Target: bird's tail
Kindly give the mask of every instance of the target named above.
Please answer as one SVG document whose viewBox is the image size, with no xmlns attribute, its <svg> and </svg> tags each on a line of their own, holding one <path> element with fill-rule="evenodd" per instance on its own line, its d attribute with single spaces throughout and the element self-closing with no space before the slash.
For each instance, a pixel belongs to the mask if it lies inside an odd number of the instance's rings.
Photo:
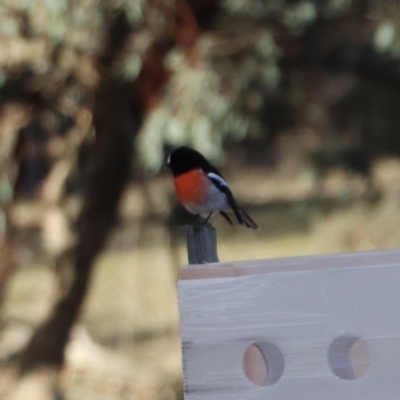
<svg viewBox="0 0 400 400">
<path fill-rule="evenodd" d="M 241 213 L 242 222 L 245 226 L 251 229 L 259 229 L 259 227 L 251 217 L 244 211 L 240 209 L 239 208 L 240 215 Z"/>
<path fill-rule="evenodd" d="M 243 210 L 239 208 L 236 204 L 232 204 L 232 208 L 235 215 L 239 223 L 251 229 L 259 229 L 259 227 L 251 217 Z"/>
</svg>

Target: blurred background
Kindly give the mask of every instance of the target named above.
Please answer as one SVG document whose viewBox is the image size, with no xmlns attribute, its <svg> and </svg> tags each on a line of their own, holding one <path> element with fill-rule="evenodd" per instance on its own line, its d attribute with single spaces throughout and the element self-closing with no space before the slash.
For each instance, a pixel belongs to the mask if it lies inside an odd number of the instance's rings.
<svg viewBox="0 0 400 400">
<path fill-rule="evenodd" d="M 159 170 L 171 148 L 184 144 L 197 148 L 221 168 L 239 202 L 262 228 L 256 232 L 228 225 L 222 218 L 214 217 L 221 261 L 390 248 L 400 243 L 400 2 L 391 0 L 1 0 L 0 13 L 0 399 L 115 399 L 168 400 L 183 399 L 176 287 L 180 266 L 187 262 L 182 225 L 191 220 L 176 203 L 171 176 Z"/>
</svg>

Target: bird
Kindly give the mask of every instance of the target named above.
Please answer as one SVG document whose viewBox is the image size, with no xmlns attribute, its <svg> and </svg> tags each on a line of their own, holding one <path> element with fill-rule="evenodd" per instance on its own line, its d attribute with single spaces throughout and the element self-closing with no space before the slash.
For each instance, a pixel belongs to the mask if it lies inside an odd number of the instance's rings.
<svg viewBox="0 0 400 400">
<path fill-rule="evenodd" d="M 252 229 L 258 229 L 259 227 L 247 213 L 239 207 L 227 183 L 221 174 L 202 154 L 195 150 L 186 146 L 182 146 L 174 150 L 170 153 L 164 166 L 171 171 L 174 177 L 175 190 L 179 201 L 189 212 L 196 215 L 207 215 L 205 225 L 214 213 L 218 212 L 233 226 L 233 222 L 227 212 L 232 211 L 240 224 Z"/>
</svg>

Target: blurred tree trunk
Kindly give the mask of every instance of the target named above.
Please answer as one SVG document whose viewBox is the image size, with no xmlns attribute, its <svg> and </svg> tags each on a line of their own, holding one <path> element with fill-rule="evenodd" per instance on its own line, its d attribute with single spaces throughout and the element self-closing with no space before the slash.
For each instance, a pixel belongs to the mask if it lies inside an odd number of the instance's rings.
<svg viewBox="0 0 400 400">
<path fill-rule="evenodd" d="M 126 183 L 130 175 L 133 138 L 140 128 L 143 114 L 140 102 L 135 93 L 135 84 L 131 82 L 124 82 L 113 74 L 113 65 L 130 34 L 130 28 L 125 15 L 119 14 L 110 26 L 104 52 L 99 62 L 100 84 L 95 97 L 94 120 L 96 131 L 96 142 L 93 148 L 93 170 L 87 190 L 84 197 L 84 204 L 76 225 L 77 236 L 75 246 L 63 254 L 58 261 L 59 268 L 68 279 L 63 282 L 64 287 L 51 315 L 34 334 L 20 358 L 20 370 L 22 374 L 22 382 L 14 393 L 14 399 L 37 399 L 36 395 L 51 397 L 58 371 L 63 364 L 65 348 L 72 328 L 77 318 L 88 287 L 94 261 L 104 245 L 117 216 L 118 204 Z M 38 387 L 38 391 L 29 393 L 24 389 L 32 390 L 32 385 L 23 385 L 28 382 L 43 368 L 50 372 Z"/>
</svg>

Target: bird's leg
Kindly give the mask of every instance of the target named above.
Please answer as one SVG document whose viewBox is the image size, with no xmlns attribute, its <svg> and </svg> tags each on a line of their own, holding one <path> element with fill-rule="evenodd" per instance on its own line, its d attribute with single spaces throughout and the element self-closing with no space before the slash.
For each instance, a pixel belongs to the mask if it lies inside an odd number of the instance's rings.
<svg viewBox="0 0 400 400">
<path fill-rule="evenodd" d="M 212 215 L 213 213 L 212 211 L 207 217 L 204 222 L 204 225 L 208 223 L 208 221 Z"/>
</svg>

